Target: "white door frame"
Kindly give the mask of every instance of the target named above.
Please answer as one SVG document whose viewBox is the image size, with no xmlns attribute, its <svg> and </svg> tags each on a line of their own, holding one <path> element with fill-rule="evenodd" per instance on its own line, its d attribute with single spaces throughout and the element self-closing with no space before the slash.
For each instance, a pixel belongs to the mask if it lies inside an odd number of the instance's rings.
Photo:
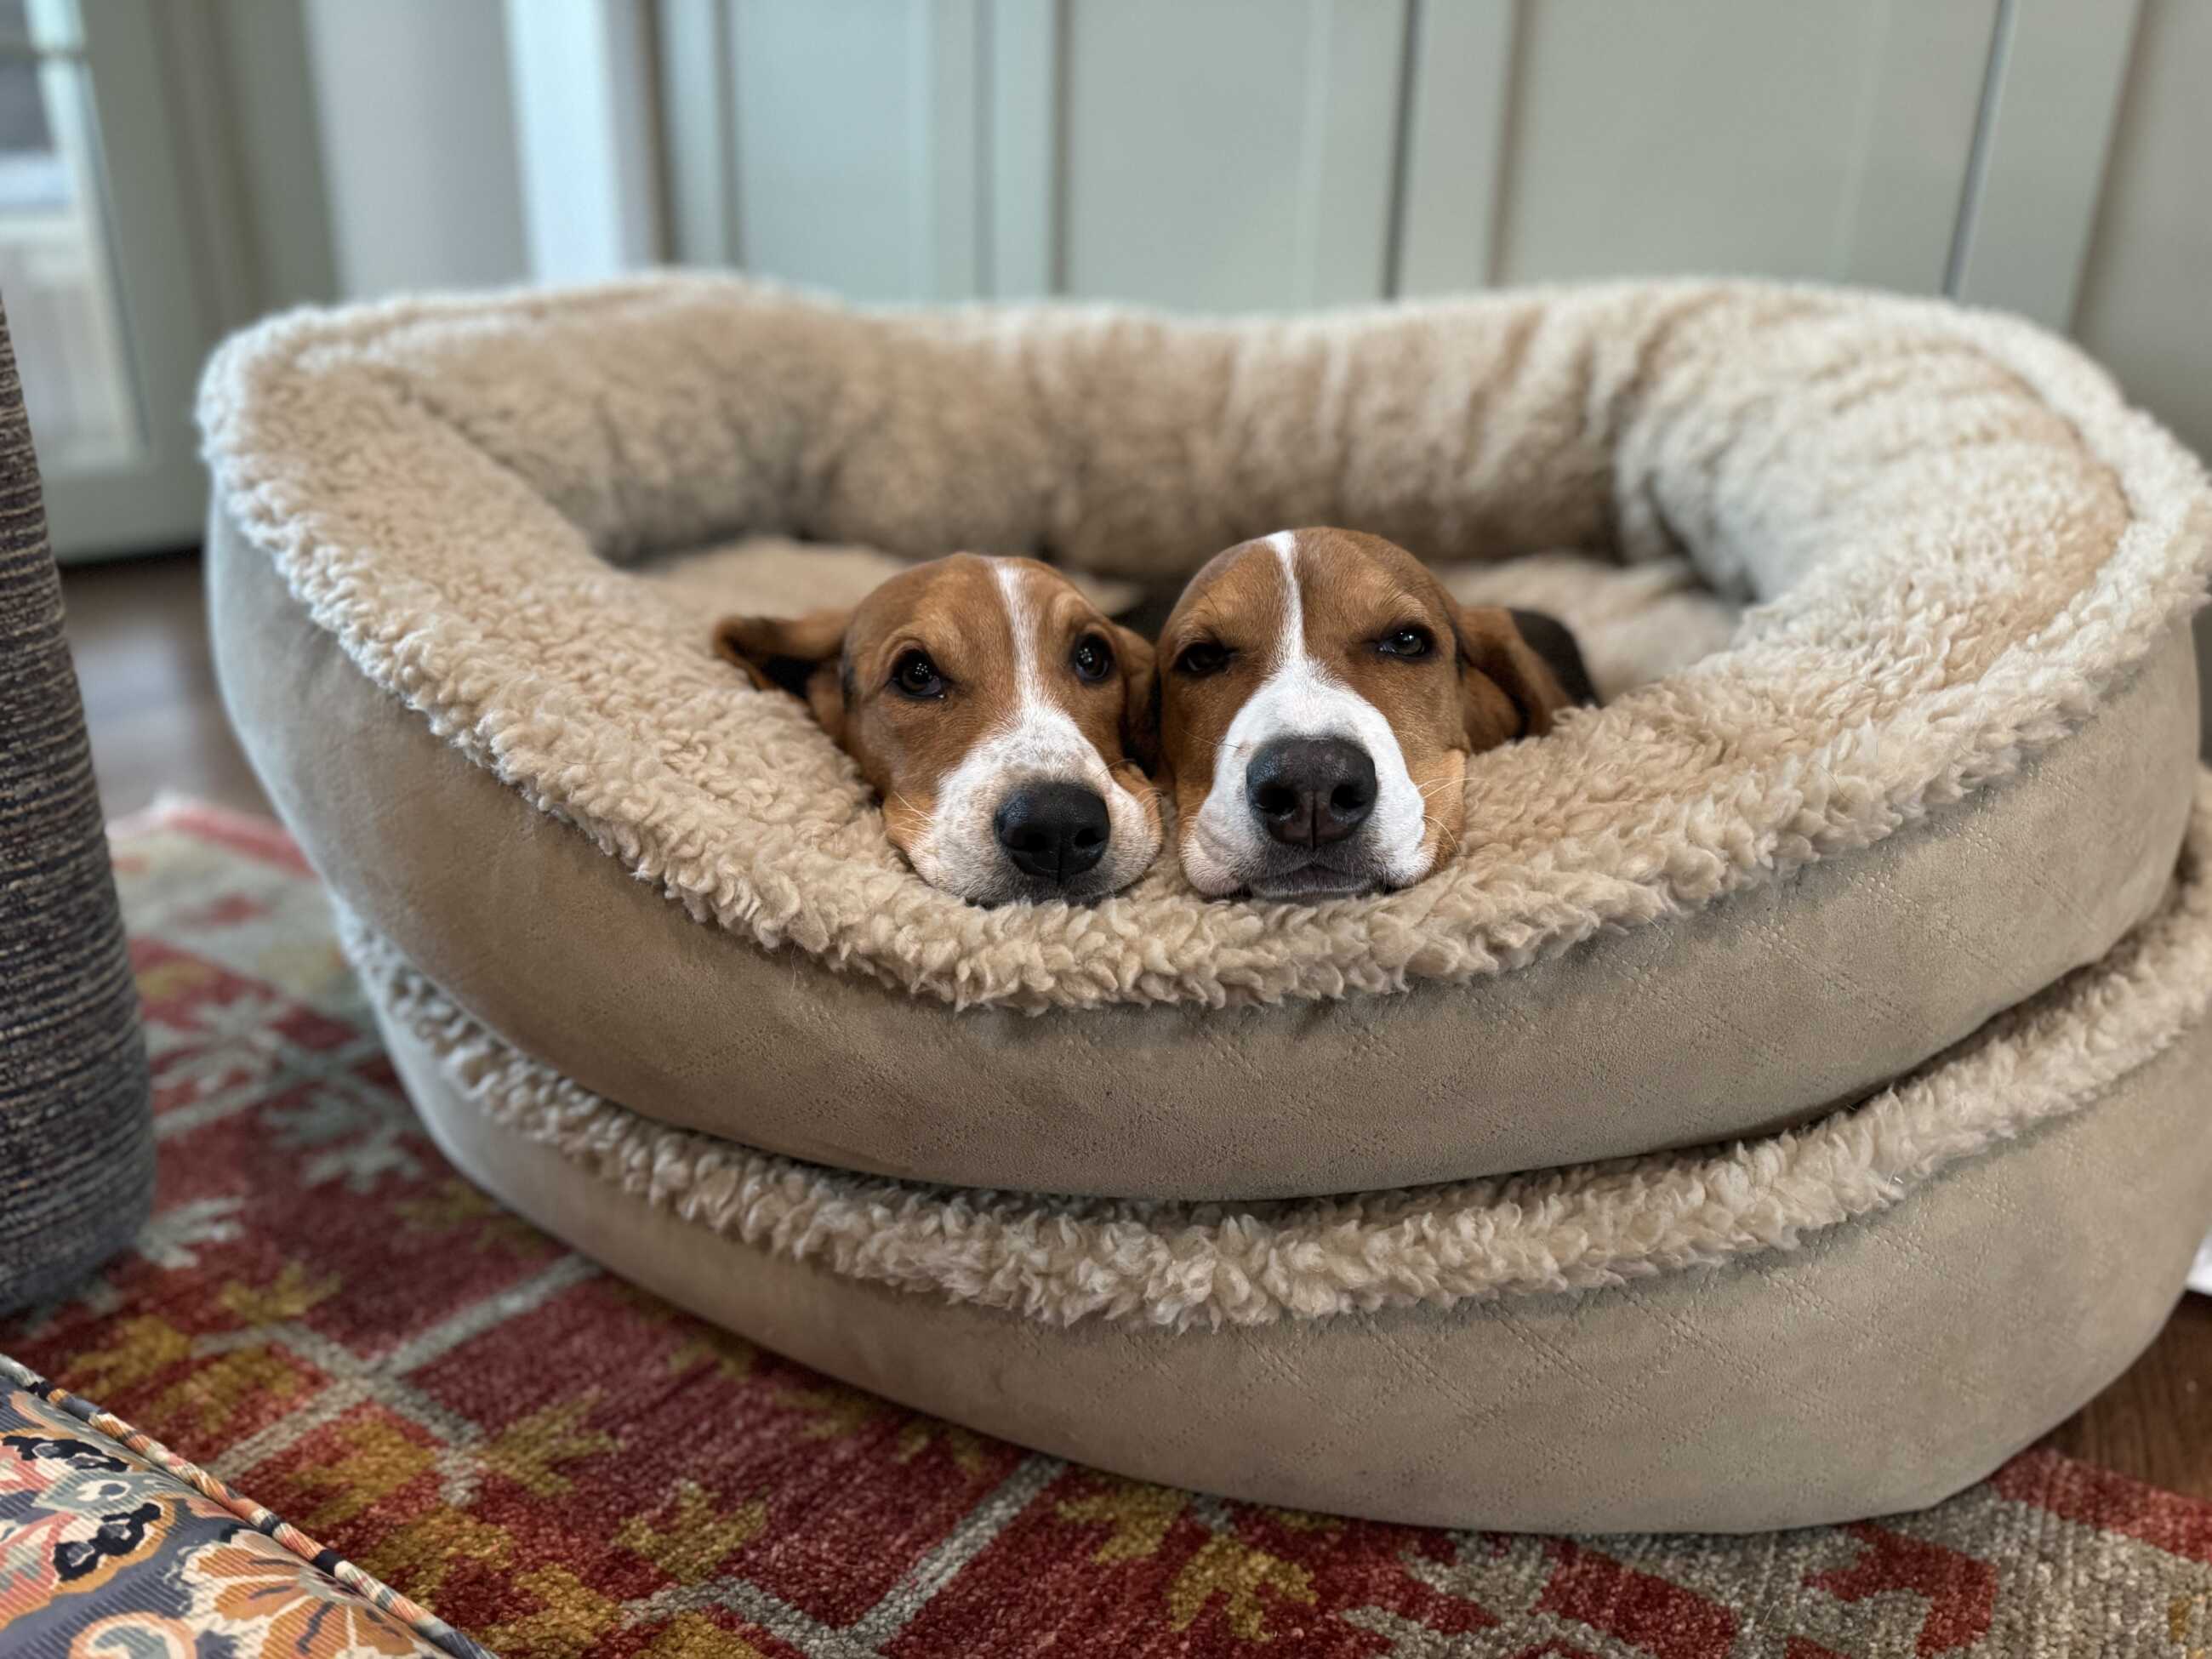
<svg viewBox="0 0 2212 1659">
<path fill-rule="evenodd" d="M 177 21 L 157 0 L 83 0 L 82 57 L 89 71 L 92 125 L 105 188 L 100 210 L 140 429 L 138 453 L 115 464 L 46 475 L 42 482 L 53 543 L 66 559 L 191 543 L 198 536 L 206 490 L 191 416 L 193 392 L 203 359 L 221 326 L 210 303 L 209 271 L 190 221 L 194 197 L 180 164 L 179 123 L 165 76 L 164 27 Z"/>
</svg>

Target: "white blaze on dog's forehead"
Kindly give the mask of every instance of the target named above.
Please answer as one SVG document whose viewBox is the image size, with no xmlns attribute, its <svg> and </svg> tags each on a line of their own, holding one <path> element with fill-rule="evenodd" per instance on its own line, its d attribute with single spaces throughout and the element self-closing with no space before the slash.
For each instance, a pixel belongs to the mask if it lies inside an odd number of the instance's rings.
<svg viewBox="0 0 2212 1659">
<path fill-rule="evenodd" d="M 1105 763 L 1066 711 L 1050 696 L 1042 663 L 1046 605 L 1039 603 L 1040 574 L 1009 559 L 993 562 L 992 571 L 1012 634 L 1015 669 L 1012 703 L 1006 722 L 970 754 L 992 753 L 1000 763 L 1030 778 L 1066 778 L 1103 784 Z"/>
<path fill-rule="evenodd" d="M 1343 738 L 1364 749 L 1376 768 L 1378 793 L 1368 823 L 1358 833 L 1369 842 L 1380 877 L 1394 884 L 1410 882 L 1423 873 L 1425 811 L 1394 730 L 1380 709 L 1337 678 L 1313 655 L 1306 638 L 1296 532 L 1284 530 L 1264 538 L 1280 565 L 1284 598 L 1282 618 L 1266 679 L 1233 717 L 1185 860 L 1187 871 L 1204 891 L 1234 891 L 1270 856 L 1270 845 L 1246 800 L 1245 768 L 1260 748 L 1279 738 Z"/>
<path fill-rule="evenodd" d="M 1010 632 L 1014 672 L 1008 702 L 940 785 L 928 828 L 910 855 L 927 879 L 974 898 L 1008 897 L 1016 889 L 1016 879 L 996 836 L 998 808 L 1015 787 L 1029 782 L 1064 781 L 1081 784 L 1097 792 L 1108 805 L 1109 846 L 1094 887 L 1111 891 L 1139 875 L 1158 851 L 1158 833 L 1134 795 L 1115 781 L 1104 758 L 1051 692 L 1046 637 L 1053 577 L 1012 560 L 993 560 L 989 565 L 995 592 Z"/>
<path fill-rule="evenodd" d="M 1030 573 L 1010 560 L 993 561 L 990 568 L 1011 632 L 1016 671 L 1015 682 L 1018 705 L 1043 696 L 1037 669 L 1036 619 L 1032 599 L 1025 594 L 1024 578 Z"/>
<path fill-rule="evenodd" d="M 1285 619 L 1279 637 L 1276 662 L 1279 665 L 1291 661 L 1293 655 L 1304 656 L 1306 652 L 1304 628 L 1304 607 L 1296 562 L 1297 546 L 1295 532 L 1277 532 L 1267 538 L 1280 565 L 1285 598 Z"/>
</svg>

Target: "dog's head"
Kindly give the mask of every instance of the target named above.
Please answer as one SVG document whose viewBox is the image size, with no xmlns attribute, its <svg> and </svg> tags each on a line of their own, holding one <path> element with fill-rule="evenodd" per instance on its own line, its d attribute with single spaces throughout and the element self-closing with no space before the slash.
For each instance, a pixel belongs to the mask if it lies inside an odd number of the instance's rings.
<svg viewBox="0 0 2212 1659">
<path fill-rule="evenodd" d="M 1589 694 L 1571 636 L 1548 618 L 1524 617 L 1558 665 L 1540 656 L 1512 611 L 1458 605 L 1412 554 L 1378 537 L 1337 529 L 1283 532 L 1221 552 L 1188 584 L 1160 636 L 1162 752 L 1178 805 L 1182 864 L 1193 885 L 1211 896 L 1248 890 L 1260 897 L 1327 896 L 1410 884 L 1428 874 L 1462 830 L 1464 772 L 1469 755 L 1549 730 L 1555 713 Z"/>
<path fill-rule="evenodd" d="M 1153 657 L 1150 644 L 1103 617 L 1066 578 L 1038 562 L 959 555 L 919 566 L 885 582 L 850 611 L 821 611 L 794 619 L 737 616 L 716 624 L 715 646 L 760 686 L 799 696 L 881 796 L 889 836 L 925 880 L 975 902 L 1097 897 L 1133 883 L 1157 857 L 1163 838 L 1158 800 L 1143 769 L 1152 757 Z"/>
</svg>

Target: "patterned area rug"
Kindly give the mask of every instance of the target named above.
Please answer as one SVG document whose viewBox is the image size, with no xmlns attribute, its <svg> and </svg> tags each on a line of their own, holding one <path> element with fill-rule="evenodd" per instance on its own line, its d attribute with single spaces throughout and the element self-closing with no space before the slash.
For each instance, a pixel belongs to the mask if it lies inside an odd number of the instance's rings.
<svg viewBox="0 0 2212 1659">
<path fill-rule="evenodd" d="M 512 1659 L 622 1656 L 1650 1656 L 1652 1659 L 1821 1659 L 1822 1656 L 2204 1654 L 2212 1648 L 2212 1508 L 2038 1451 L 1931 1513 L 1759 1539 L 1563 1540 L 1447 1534 L 1271 1510 L 1127 1482 L 997 1443 L 842 1387 L 702 1324 L 617 1281 L 488 1201 L 445 1165 L 414 1121 L 334 943 L 319 888 L 273 826 L 179 808 L 117 831 L 117 863 L 156 1075 L 161 1178 L 155 1219 L 133 1251 L 75 1300 L 0 1326 L 0 1349 L 118 1413 Z"/>
</svg>

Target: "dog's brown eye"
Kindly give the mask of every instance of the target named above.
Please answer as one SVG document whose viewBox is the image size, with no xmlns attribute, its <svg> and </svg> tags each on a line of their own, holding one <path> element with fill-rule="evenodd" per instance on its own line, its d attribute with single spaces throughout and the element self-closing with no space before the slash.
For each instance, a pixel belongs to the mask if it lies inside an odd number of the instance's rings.
<svg viewBox="0 0 2212 1659">
<path fill-rule="evenodd" d="M 1431 654 L 1434 648 L 1432 637 L 1424 629 L 1409 625 L 1391 630 L 1377 641 L 1377 648 L 1383 654 L 1410 660 L 1424 658 Z"/>
<path fill-rule="evenodd" d="M 1111 648 L 1102 636 L 1091 633 L 1079 640 L 1072 653 L 1071 665 L 1079 678 L 1087 683 L 1097 683 L 1103 680 L 1112 671 L 1115 660 Z"/>
<path fill-rule="evenodd" d="M 927 652 L 915 649 L 902 653 L 894 664 L 891 679 L 892 686 L 904 696 L 919 700 L 933 700 L 944 696 L 946 683 Z"/>
<path fill-rule="evenodd" d="M 1176 660 L 1177 672 L 1194 678 L 1203 678 L 1222 672 L 1228 665 L 1231 654 L 1227 648 L 1213 641 L 1198 641 L 1186 647 Z"/>
</svg>

